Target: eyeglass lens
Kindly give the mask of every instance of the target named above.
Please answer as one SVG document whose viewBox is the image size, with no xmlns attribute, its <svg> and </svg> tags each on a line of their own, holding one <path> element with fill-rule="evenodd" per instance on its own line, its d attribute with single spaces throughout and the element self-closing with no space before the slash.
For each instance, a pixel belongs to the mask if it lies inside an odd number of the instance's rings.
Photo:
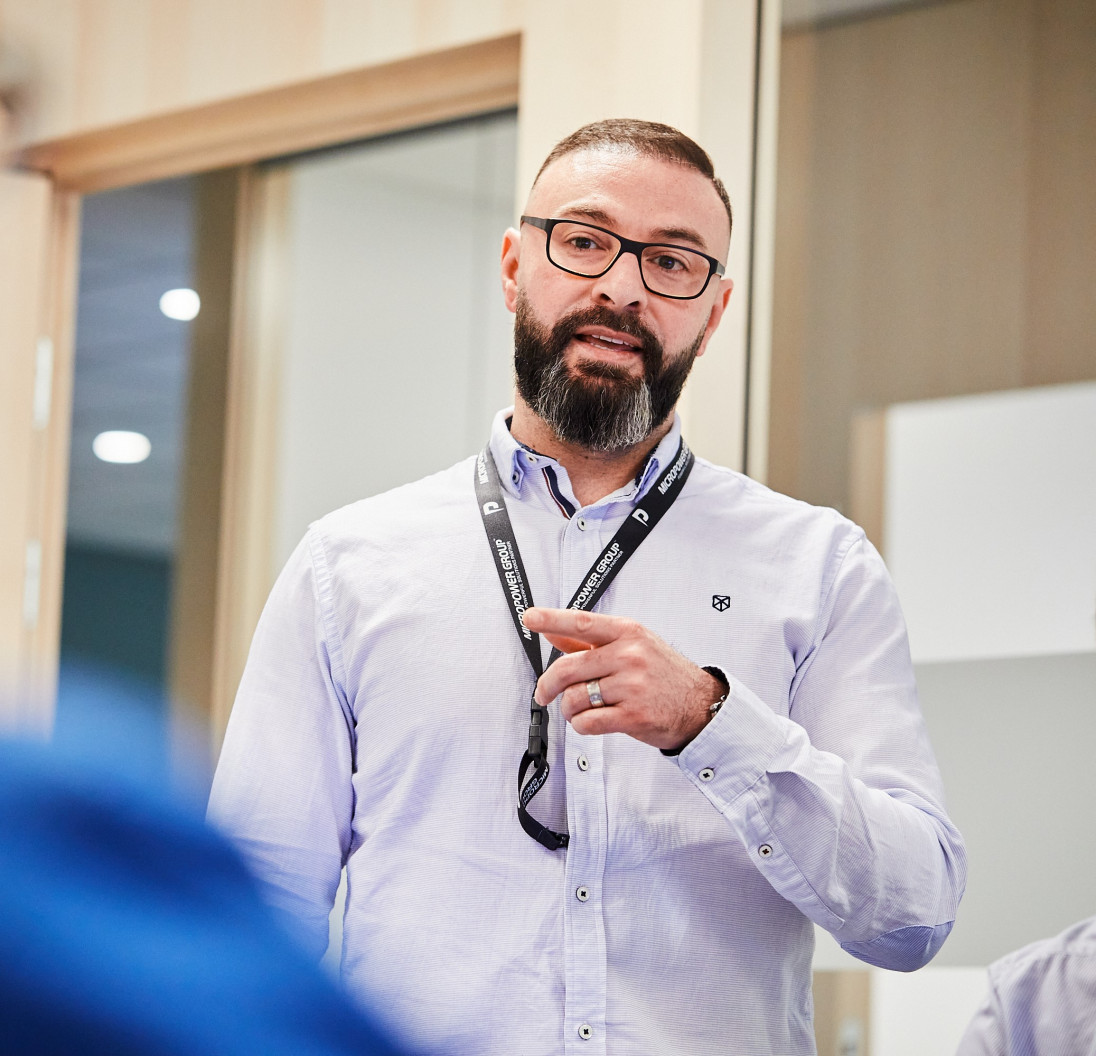
<svg viewBox="0 0 1096 1056">
<path fill-rule="evenodd" d="M 621 242 L 609 233 L 577 222 L 565 222 L 554 225 L 549 241 L 548 250 L 551 261 L 561 268 L 585 276 L 593 277 L 605 273 L 621 249 Z M 640 252 L 642 274 L 648 287 L 655 292 L 677 297 L 692 297 L 702 290 L 710 275 L 710 263 L 703 255 L 675 246 L 650 245 Z"/>
</svg>

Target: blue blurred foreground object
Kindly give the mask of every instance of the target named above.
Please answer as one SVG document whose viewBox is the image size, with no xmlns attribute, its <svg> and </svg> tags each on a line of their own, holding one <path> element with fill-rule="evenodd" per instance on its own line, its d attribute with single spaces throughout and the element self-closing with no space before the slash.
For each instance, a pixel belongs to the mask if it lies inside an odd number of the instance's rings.
<svg viewBox="0 0 1096 1056">
<path fill-rule="evenodd" d="M 0 740 L 0 1050 L 11 1053 L 156 1056 L 160 1054 L 277 1056 L 392 1055 L 398 1051 L 281 930 L 234 850 L 169 790 L 166 775 L 149 781 L 149 752 L 142 766 L 126 767 L 122 757 L 142 758 L 142 740 L 152 729 L 127 710 L 98 707 L 72 720 L 51 745 Z"/>
</svg>

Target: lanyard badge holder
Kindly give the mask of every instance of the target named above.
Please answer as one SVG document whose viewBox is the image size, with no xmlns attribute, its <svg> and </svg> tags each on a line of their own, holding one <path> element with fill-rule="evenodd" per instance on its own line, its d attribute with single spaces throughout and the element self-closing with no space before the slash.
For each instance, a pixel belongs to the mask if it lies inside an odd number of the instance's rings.
<svg viewBox="0 0 1096 1056">
<path fill-rule="evenodd" d="M 475 484 L 478 506 L 496 568 L 519 637 L 534 674 L 534 686 L 544 672 L 539 635 L 525 627 L 521 614 L 534 603 L 493 456 L 487 446 L 478 456 L 475 467 Z M 682 438 L 670 467 L 635 507 L 591 567 L 567 607 L 579 611 L 592 609 L 624 564 L 638 548 L 679 495 L 696 459 Z M 548 779 L 550 768 L 547 757 L 549 710 L 531 698 L 527 748 L 518 767 L 518 820 L 527 834 L 551 851 L 567 847 L 569 835 L 546 828 L 529 813 L 528 804 Z M 554 648 L 547 663 L 549 667 L 562 653 Z"/>
</svg>

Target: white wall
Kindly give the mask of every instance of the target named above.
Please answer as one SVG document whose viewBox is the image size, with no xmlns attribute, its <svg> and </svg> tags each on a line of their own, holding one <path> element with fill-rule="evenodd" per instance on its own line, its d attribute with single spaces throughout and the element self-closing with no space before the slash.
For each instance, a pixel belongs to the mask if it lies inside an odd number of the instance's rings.
<svg viewBox="0 0 1096 1056">
<path fill-rule="evenodd" d="M 487 438 L 492 413 L 511 400 L 512 322 L 502 303 L 498 271 L 502 234 L 513 218 L 516 118 L 507 114 L 394 137 L 291 161 L 286 322 L 279 437 L 274 564 L 280 568 L 311 520 L 345 504 L 443 468 L 479 449 Z"/>
<path fill-rule="evenodd" d="M 1096 383 L 1078 383 L 895 405 L 886 415 L 885 553 L 905 610 L 914 660 L 920 662 L 1057 654 L 1096 650 Z"/>
<path fill-rule="evenodd" d="M 872 970 L 871 991 L 870 1051 L 873 1056 L 954 1056 L 959 1041 L 974 1012 L 982 1002 L 987 990 L 987 976 L 981 968 L 951 968 L 939 967 L 908 974 Z"/>
</svg>

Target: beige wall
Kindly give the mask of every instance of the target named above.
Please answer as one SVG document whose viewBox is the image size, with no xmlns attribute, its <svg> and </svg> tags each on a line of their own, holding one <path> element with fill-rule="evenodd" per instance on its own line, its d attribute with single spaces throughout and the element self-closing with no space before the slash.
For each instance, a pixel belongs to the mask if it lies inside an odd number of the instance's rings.
<svg viewBox="0 0 1096 1056">
<path fill-rule="evenodd" d="M 1096 377 L 1096 24 L 1096 6 L 1089 0 L 956 0 L 822 29 L 788 33 L 782 47 L 769 483 L 800 498 L 849 508 L 849 421 L 856 412 L 900 401 Z"/>
</svg>

